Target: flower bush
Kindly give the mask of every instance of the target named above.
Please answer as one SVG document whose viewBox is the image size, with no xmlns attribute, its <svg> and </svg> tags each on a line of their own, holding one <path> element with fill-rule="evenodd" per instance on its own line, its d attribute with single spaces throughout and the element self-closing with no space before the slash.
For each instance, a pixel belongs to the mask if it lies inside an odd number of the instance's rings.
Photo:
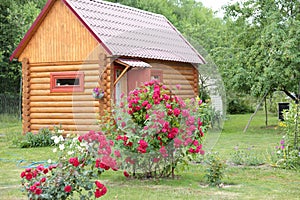
<svg viewBox="0 0 300 200">
<path fill-rule="evenodd" d="M 97 87 L 93 89 L 92 94 L 94 98 L 99 99 L 103 98 L 104 94 L 105 94 L 103 90 Z"/>
<path fill-rule="evenodd" d="M 299 169 L 300 167 L 300 141 L 299 137 L 300 111 L 299 104 L 291 104 L 291 107 L 289 111 L 285 111 L 284 114 L 284 121 L 280 123 L 280 125 L 283 129 L 285 133 L 278 146 L 276 146 L 276 153 L 277 157 L 276 166 L 283 168 L 290 169 Z"/>
<path fill-rule="evenodd" d="M 131 92 L 126 99 L 123 95 L 120 105 L 116 107 L 113 114 L 115 122 L 110 130 L 118 149 L 122 152 L 117 156 L 123 161 L 122 166 L 126 172 L 127 177 L 130 173 L 135 177 L 159 177 L 174 176 L 174 171 L 178 163 L 186 163 L 190 160 L 204 154 L 202 147 L 203 132 L 205 127 L 201 119 L 201 101 L 193 99 L 186 101 L 175 95 L 165 86 L 154 80 L 146 83 L 140 88 L 138 88 Z"/>
<path fill-rule="evenodd" d="M 98 132 L 90 131 L 90 132 L 79 137 L 69 138 L 71 137 L 64 138 L 61 136 L 53 136 L 52 138 L 57 146 L 53 151 L 58 154 L 58 160 L 48 166 L 39 165 L 37 168 L 29 168 L 21 172 L 22 184 L 27 194 L 29 199 L 66 199 L 73 196 L 75 193 L 79 193 L 80 199 L 89 199 L 93 196 L 98 198 L 106 194 L 107 190 L 106 186 L 98 180 L 100 174 L 106 170 L 117 170 L 117 164 L 112 151 L 113 141 L 108 140 L 103 132 Z"/>
</svg>

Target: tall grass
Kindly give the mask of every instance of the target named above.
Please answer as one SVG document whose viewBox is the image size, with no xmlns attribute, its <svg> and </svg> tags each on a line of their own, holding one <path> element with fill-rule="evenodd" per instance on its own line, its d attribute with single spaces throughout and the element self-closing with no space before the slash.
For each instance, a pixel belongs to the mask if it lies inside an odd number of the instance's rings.
<svg viewBox="0 0 300 200">
<path fill-rule="evenodd" d="M 0 114 L 18 115 L 20 114 L 21 105 L 20 103 L 21 99 L 19 94 L 1 94 L 0 92 Z"/>
</svg>

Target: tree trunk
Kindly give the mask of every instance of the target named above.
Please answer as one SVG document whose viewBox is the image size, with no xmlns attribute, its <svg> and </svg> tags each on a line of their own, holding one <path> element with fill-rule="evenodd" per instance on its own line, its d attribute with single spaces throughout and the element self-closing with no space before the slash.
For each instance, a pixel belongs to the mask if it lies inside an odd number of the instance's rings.
<svg viewBox="0 0 300 200">
<path fill-rule="evenodd" d="M 245 133 L 249 127 L 251 122 L 253 118 L 256 114 L 260 107 L 263 101 L 267 95 L 268 93 L 268 91 L 267 91 L 262 98 L 258 104 L 254 113 L 251 115 L 249 120 L 246 126 L 243 131 Z"/>
<path fill-rule="evenodd" d="M 267 98 L 266 96 L 264 100 L 265 102 L 264 101 L 265 107 L 265 124 L 267 128 L 268 125 L 268 117 L 267 104 Z"/>
</svg>

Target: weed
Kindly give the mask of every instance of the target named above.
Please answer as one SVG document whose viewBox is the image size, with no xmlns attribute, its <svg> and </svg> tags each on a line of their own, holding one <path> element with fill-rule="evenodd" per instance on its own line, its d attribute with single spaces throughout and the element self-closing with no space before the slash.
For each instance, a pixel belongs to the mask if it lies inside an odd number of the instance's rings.
<svg viewBox="0 0 300 200">
<path fill-rule="evenodd" d="M 212 153 L 207 155 L 205 161 L 208 165 L 208 169 L 207 167 L 206 172 L 205 178 L 206 177 L 208 182 L 210 186 L 220 186 L 221 182 L 222 179 L 224 175 L 225 163 L 225 162 L 221 160 L 218 153 Z"/>
</svg>

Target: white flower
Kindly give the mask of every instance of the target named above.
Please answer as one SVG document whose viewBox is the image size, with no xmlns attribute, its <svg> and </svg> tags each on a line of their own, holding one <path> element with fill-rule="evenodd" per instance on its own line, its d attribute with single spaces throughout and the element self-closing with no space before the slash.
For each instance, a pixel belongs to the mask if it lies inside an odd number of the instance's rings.
<svg viewBox="0 0 300 200">
<path fill-rule="evenodd" d="M 68 151 L 68 155 L 70 155 L 74 154 L 74 151 Z"/>
<path fill-rule="evenodd" d="M 80 145 L 82 147 L 87 147 L 89 145 L 85 142 L 81 142 Z"/>
<path fill-rule="evenodd" d="M 55 136 L 52 136 L 51 139 L 55 141 L 53 142 L 56 144 L 58 144 L 60 141 L 59 137 Z"/>
<path fill-rule="evenodd" d="M 61 151 L 65 149 L 65 148 L 64 144 L 60 144 L 59 147 L 59 148 Z"/>
<path fill-rule="evenodd" d="M 280 149 L 278 152 L 277 150 L 277 154 L 281 154 L 281 153 Z"/>
<path fill-rule="evenodd" d="M 50 159 L 48 159 L 47 163 L 51 164 L 52 162 L 52 160 Z"/>
<path fill-rule="evenodd" d="M 76 137 L 72 139 L 72 142 L 75 143 L 78 141 L 78 137 L 77 139 Z"/>
<path fill-rule="evenodd" d="M 60 135 L 59 138 L 60 141 L 64 141 L 64 139 L 62 135 Z"/>
<path fill-rule="evenodd" d="M 57 152 L 57 148 L 54 148 L 53 151 L 55 154 Z"/>
<path fill-rule="evenodd" d="M 79 146 L 78 145 L 77 150 L 82 153 L 84 152 L 84 149 Z"/>
<path fill-rule="evenodd" d="M 58 132 L 60 134 L 62 134 L 64 131 L 65 130 L 59 129 Z"/>
</svg>

